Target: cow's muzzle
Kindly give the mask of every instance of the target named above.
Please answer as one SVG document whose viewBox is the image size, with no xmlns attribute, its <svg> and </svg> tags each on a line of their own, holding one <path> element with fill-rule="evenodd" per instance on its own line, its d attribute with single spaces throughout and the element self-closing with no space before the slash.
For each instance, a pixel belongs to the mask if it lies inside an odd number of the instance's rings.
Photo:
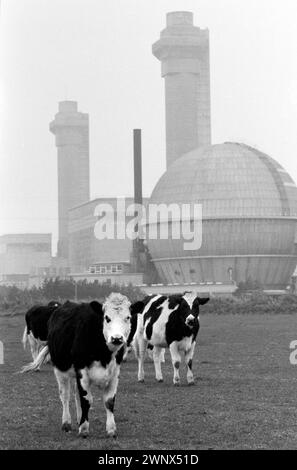
<svg viewBox="0 0 297 470">
<path fill-rule="evenodd" d="M 189 315 L 186 319 L 186 322 L 185 322 L 187 326 L 191 328 L 194 327 L 195 321 L 195 317 L 193 315 Z"/>
<path fill-rule="evenodd" d="M 120 335 L 116 335 L 118 336 L 111 336 L 110 342 L 112 342 L 110 343 L 116 346 L 122 345 L 124 342 L 124 337 Z"/>
</svg>

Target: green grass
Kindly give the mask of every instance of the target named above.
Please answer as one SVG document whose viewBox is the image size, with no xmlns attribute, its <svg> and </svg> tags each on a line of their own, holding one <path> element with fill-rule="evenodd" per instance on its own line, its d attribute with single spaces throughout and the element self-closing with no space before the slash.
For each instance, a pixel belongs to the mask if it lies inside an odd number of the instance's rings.
<svg viewBox="0 0 297 470">
<path fill-rule="evenodd" d="M 146 364 L 146 384 L 137 384 L 137 364 L 132 354 L 122 368 L 115 410 L 115 417 L 118 429 L 118 439 L 105 439 L 105 414 L 99 390 L 93 389 L 94 404 L 90 414 L 90 437 L 85 439 L 78 438 L 76 427 L 71 433 L 63 434 L 61 430 L 61 406 L 56 383 L 51 366 L 45 366 L 40 373 L 23 375 L 15 374 L 30 358 L 29 352 L 22 349 L 21 338 L 24 326 L 23 316 L 0 317 L 0 340 L 4 341 L 5 355 L 5 364 L 0 366 L 0 402 L 1 406 L 0 449 L 164 449 L 278 449 L 297 448 L 297 367 L 289 364 L 290 341 L 297 339 L 297 316 L 293 315 L 201 315 L 201 328 L 194 363 L 196 386 L 190 387 L 186 386 L 185 368 L 181 368 L 182 386 L 176 389 L 172 383 L 172 371 L 168 351 L 166 355 L 166 363 L 163 367 L 165 382 L 160 384 L 155 382 L 153 364 L 149 359 Z M 75 423 L 74 403 L 72 404 L 72 416 Z"/>
</svg>

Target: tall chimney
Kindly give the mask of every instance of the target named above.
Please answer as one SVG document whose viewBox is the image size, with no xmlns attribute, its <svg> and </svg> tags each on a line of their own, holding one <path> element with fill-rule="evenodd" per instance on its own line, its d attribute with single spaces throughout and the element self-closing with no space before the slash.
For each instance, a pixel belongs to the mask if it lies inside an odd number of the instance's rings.
<svg viewBox="0 0 297 470">
<path fill-rule="evenodd" d="M 141 136 L 141 129 L 134 129 L 133 132 L 134 155 L 134 204 L 142 204 L 142 159 Z"/>
<path fill-rule="evenodd" d="M 165 79 L 166 132 L 166 157 L 167 167 L 179 157 L 197 147 L 211 144 L 210 95 L 209 48 L 209 33 L 207 29 L 201 29 L 193 25 L 193 13 L 181 11 L 167 13 L 167 27 L 161 32 L 159 40 L 153 44 L 152 49 L 153 55 L 161 61 L 161 74 Z"/>
<path fill-rule="evenodd" d="M 143 201 L 142 196 L 142 160 L 141 137 L 141 129 L 133 129 L 133 142 L 134 170 L 134 204 L 142 205 Z M 131 267 L 133 272 L 143 272 L 143 263 L 144 249 L 143 240 L 139 236 L 139 227 L 136 223 L 135 228 L 136 239 L 133 240 L 131 258 Z M 136 207 L 134 216 L 137 217 L 138 211 Z"/>
<path fill-rule="evenodd" d="M 76 101 L 63 101 L 59 103 L 59 112 L 55 115 L 55 119 L 50 124 L 49 130 L 55 135 L 56 145 L 58 153 L 58 220 L 59 218 L 58 253 L 58 257 L 68 258 L 68 213 L 69 209 L 75 206 L 88 201 L 90 196 L 89 191 L 89 118 L 88 114 L 78 112 Z"/>
</svg>

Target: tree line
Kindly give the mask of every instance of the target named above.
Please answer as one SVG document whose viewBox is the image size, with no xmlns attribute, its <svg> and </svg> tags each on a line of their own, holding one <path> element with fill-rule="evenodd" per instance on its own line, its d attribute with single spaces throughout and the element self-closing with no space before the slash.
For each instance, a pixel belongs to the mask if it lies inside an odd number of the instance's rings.
<svg viewBox="0 0 297 470">
<path fill-rule="evenodd" d="M 125 295 L 133 302 L 140 300 L 145 297 L 145 293 L 139 288 L 132 285 L 125 286 L 113 284 L 109 281 L 101 283 L 97 281 L 89 283 L 85 280 L 76 282 L 72 279 L 67 280 L 55 279 L 46 279 L 40 288 L 33 287 L 29 289 L 21 289 L 16 286 L 0 286 L 0 312 L 17 313 L 22 313 L 28 308 L 35 304 L 46 304 L 52 300 L 56 300 L 62 303 L 67 300 L 78 301 L 88 301 L 96 299 L 102 301 L 112 292 L 119 292 Z M 297 295 L 288 294 L 275 296 L 265 294 L 262 289 L 257 289 L 258 285 L 253 285 L 254 289 L 250 289 L 251 285 L 241 285 L 235 295 L 231 295 L 227 297 L 221 297 L 213 296 L 209 302 L 203 307 L 203 314 L 297 314 Z"/>
<path fill-rule="evenodd" d="M 133 302 L 143 298 L 145 294 L 139 288 L 132 285 L 125 286 L 111 283 L 110 280 L 100 283 L 96 280 L 91 283 L 85 281 L 87 280 L 77 281 L 77 282 L 72 279 L 67 280 L 57 278 L 53 279 L 45 279 L 41 287 L 33 287 L 25 289 L 21 289 L 16 286 L 0 286 L 0 310 L 6 310 L 19 307 L 22 308 L 29 307 L 35 304 L 45 304 L 52 300 L 63 302 L 67 300 L 78 301 L 87 301 L 95 299 L 102 300 L 106 298 L 111 292 L 119 292 L 128 297 Z"/>
</svg>

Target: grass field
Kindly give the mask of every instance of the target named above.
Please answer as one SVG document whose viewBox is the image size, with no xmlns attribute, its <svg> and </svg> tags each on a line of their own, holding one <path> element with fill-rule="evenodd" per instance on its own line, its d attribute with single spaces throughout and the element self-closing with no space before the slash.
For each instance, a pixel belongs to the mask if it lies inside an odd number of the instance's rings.
<svg viewBox="0 0 297 470">
<path fill-rule="evenodd" d="M 190 387 L 186 386 L 185 368 L 182 369 L 182 385 L 178 388 L 173 386 L 171 365 L 167 351 L 164 367 L 164 383 L 155 383 L 152 361 L 146 360 L 146 384 L 136 383 L 137 369 L 136 361 L 132 355 L 122 367 L 115 411 L 115 417 L 118 429 L 118 439 L 105 439 L 105 413 L 99 391 L 93 390 L 94 404 L 90 414 L 90 438 L 84 439 L 78 438 L 76 427 L 71 433 L 63 434 L 61 430 L 61 406 L 56 383 L 51 366 L 45 366 L 40 373 L 21 375 L 15 374 L 30 358 L 29 351 L 24 352 L 20 341 L 24 326 L 23 316 L 0 317 L 0 340 L 4 341 L 5 362 L 0 368 L 0 449 L 164 449 L 183 449 L 187 450 L 210 449 L 297 449 L 297 367 L 289 363 L 289 343 L 297 338 L 297 316 L 291 315 L 232 315 L 201 315 L 201 327 L 194 363 L 196 386 Z M 72 416 L 75 423 L 74 403 L 72 404 Z"/>
</svg>

